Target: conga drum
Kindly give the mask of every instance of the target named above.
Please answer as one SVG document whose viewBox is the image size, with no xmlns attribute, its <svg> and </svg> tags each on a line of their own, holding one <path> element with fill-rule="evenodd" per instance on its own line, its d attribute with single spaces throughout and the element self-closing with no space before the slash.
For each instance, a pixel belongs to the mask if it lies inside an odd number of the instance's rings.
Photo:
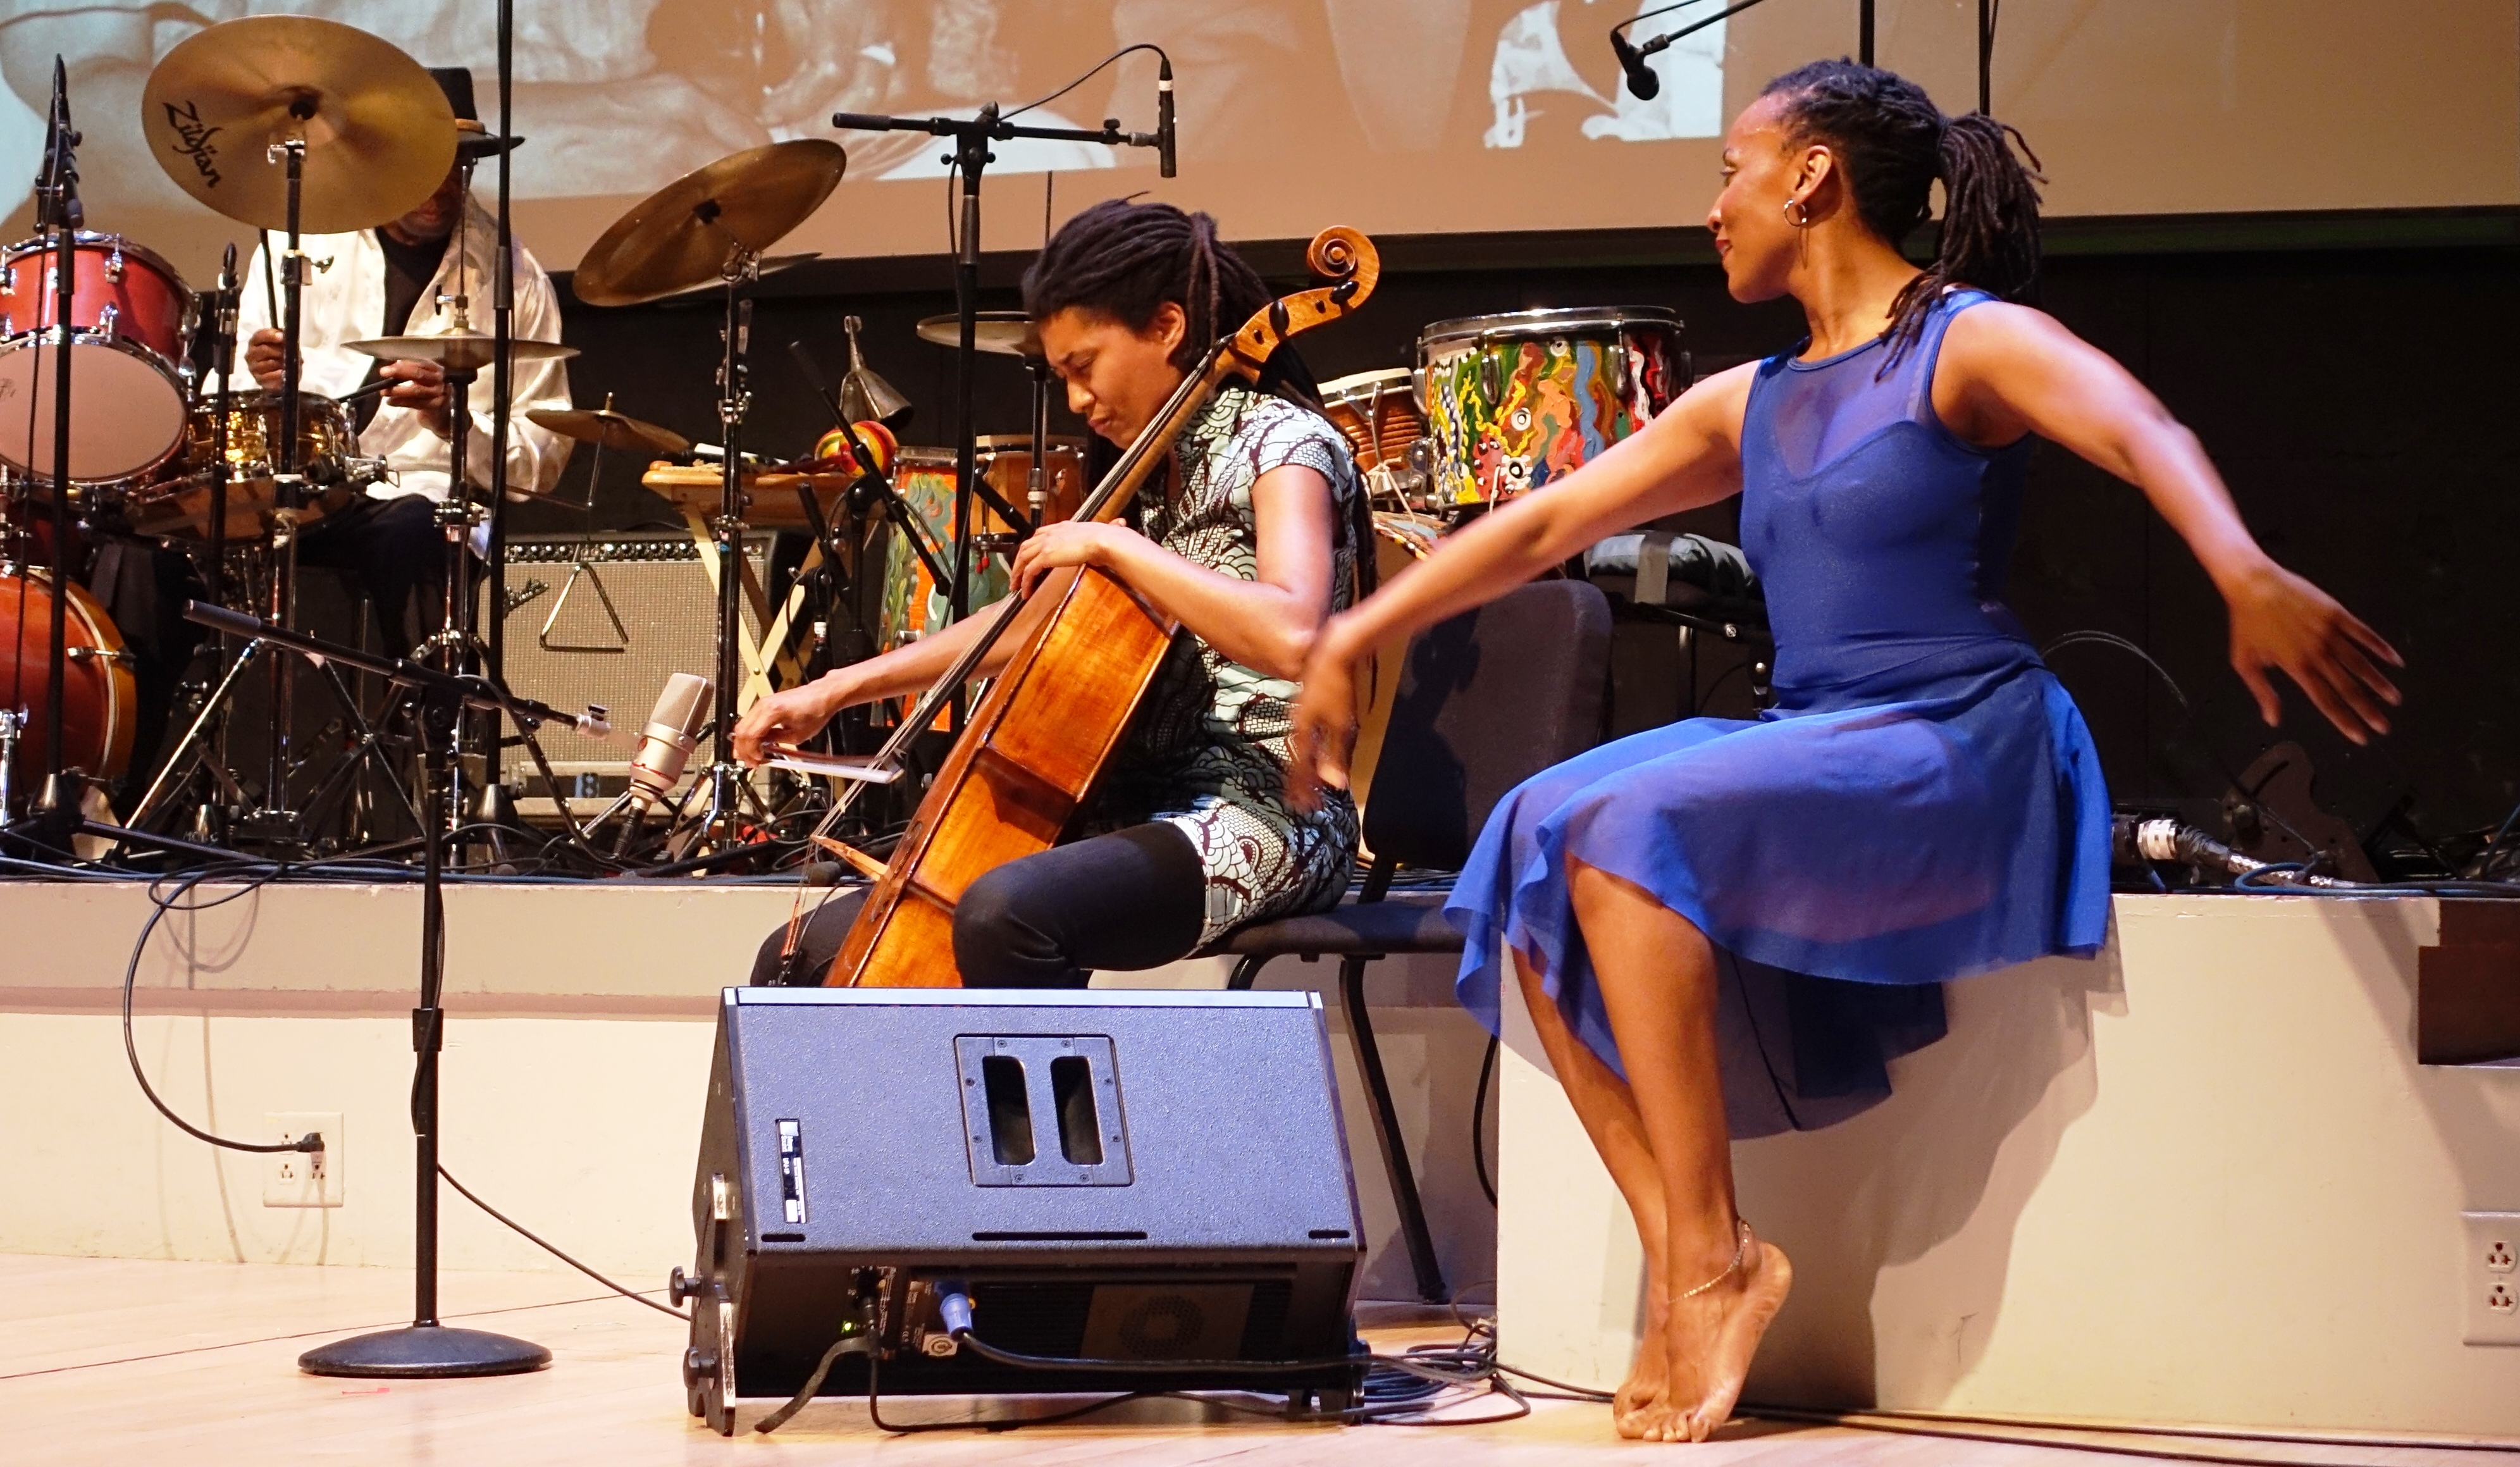
<svg viewBox="0 0 2520 1467">
<path fill-rule="evenodd" d="M 1494 502 L 1546 485 L 1640 429 L 1688 386 L 1690 365 L 1682 344 L 1682 324 L 1672 311 L 1653 307 L 1609 307 L 1529 311 L 1438 322 L 1424 329 L 1418 341 L 1418 389 L 1435 451 L 1436 497 L 1444 503 Z"/>
</svg>

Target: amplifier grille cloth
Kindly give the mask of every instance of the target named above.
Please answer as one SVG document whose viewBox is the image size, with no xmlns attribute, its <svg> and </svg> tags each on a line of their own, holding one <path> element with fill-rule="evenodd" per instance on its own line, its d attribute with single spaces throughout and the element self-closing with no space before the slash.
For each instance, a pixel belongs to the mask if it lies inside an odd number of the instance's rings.
<svg viewBox="0 0 2520 1467">
<path fill-rule="evenodd" d="M 545 754 L 562 773 L 626 774 L 639 735 L 670 673 L 715 674 L 715 599 L 698 548 L 688 535 L 607 535 L 588 543 L 579 535 L 512 537 L 509 546 L 508 589 L 514 606 L 505 623 L 505 670 L 512 691 L 572 712 L 591 703 L 607 706 L 615 731 L 608 741 L 548 727 L 537 734 Z M 742 553 L 756 581 L 766 581 L 771 535 L 746 535 Z M 744 635 L 757 641 L 761 625 L 747 599 L 741 618 Z M 520 753 L 511 766 L 529 774 L 531 758 Z M 591 570 L 571 578 L 581 558 Z"/>
</svg>

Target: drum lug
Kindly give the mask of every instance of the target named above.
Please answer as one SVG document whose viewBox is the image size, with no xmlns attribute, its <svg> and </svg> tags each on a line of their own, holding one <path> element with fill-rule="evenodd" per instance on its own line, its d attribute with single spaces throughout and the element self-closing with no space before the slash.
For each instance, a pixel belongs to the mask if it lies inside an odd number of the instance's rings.
<svg viewBox="0 0 2520 1467">
<path fill-rule="evenodd" d="M 100 308 L 96 329 L 105 341 L 110 343 L 118 339 L 118 309 L 113 303 L 108 302 Z"/>
<path fill-rule="evenodd" d="M 105 278 L 110 284 L 120 284 L 124 277 L 124 257 L 120 236 L 114 236 L 112 247 L 104 265 Z"/>
</svg>

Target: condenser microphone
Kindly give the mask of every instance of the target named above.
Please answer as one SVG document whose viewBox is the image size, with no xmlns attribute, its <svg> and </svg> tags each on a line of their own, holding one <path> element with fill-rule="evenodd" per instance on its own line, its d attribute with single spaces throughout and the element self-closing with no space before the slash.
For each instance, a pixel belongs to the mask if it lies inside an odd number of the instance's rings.
<svg viewBox="0 0 2520 1467">
<path fill-rule="evenodd" d="M 1608 36 L 1615 56 L 1624 73 L 1628 90 L 1639 100 L 1650 100 L 1658 96 L 1661 78 L 1646 62 L 1649 54 L 1660 47 L 1661 42 L 1650 42 L 1642 49 L 1632 44 L 1620 30 L 1612 29 Z"/>
<path fill-rule="evenodd" d="M 646 812 L 679 781 L 696 747 L 698 730 L 707 717 L 713 682 L 708 676 L 679 671 L 670 676 L 645 728 L 629 770 L 630 789 L 625 794 L 629 814 L 615 845 L 616 856 L 627 850 Z"/>
<path fill-rule="evenodd" d="M 1177 176 L 1174 80 L 1168 56 L 1161 58 L 1159 63 L 1157 142 L 1159 158 L 1159 176 L 1168 179 Z"/>
</svg>

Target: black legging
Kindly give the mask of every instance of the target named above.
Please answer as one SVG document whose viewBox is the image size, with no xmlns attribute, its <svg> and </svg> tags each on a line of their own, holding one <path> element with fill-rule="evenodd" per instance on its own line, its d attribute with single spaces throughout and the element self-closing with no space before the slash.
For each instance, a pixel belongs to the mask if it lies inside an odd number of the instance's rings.
<svg viewBox="0 0 2520 1467">
<path fill-rule="evenodd" d="M 1191 839 L 1175 825 L 1150 822 L 1065 845 L 999 866 L 970 885 L 958 904 L 952 929 L 955 956 L 965 986 L 974 987 L 1083 987 L 1094 971 L 1157 968 L 1194 950 L 1204 924 L 1205 889 L 1203 869 Z M 866 898 L 863 889 L 825 902 L 806 921 L 795 952 L 782 965 L 785 925 L 769 934 L 755 958 L 752 985 L 819 985 Z"/>
</svg>

